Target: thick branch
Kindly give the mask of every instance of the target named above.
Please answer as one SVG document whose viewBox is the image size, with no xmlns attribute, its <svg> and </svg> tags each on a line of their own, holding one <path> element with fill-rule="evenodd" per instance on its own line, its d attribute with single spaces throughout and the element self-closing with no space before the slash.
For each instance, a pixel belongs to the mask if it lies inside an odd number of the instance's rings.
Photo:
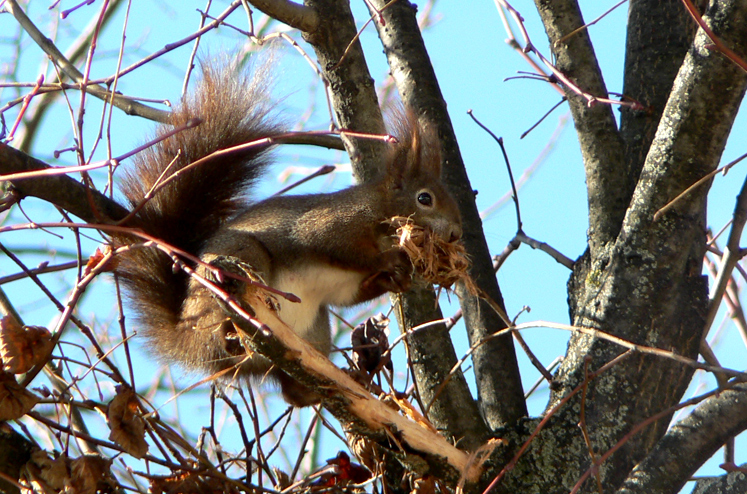
<svg viewBox="0 0 747 494">
<path fill-rule="evenodd" d="M 691 494 L 742 494 L 747 492 L 747 475 L 745 471 L 747 464 L 741 465 L 742 471 L 733 471 L 721 477 L 710 478 L 697 481 L 696 486 Z"/>
<path fill-rule="evenodd" d="M 711 41 L 700 31 L 678 74 L 642 171 L 619 236 L 613 248 L 607 265 L 593 265 L 587 277 L 585 296 L 577 306 L 574 325 L 596 327 L 634 342 L 672 350 L 690 358 L 695 358 L 703 330 L 707 301 L 707 286 L 702 274 L 702 261 L 705 249 L 705 216 L 707 184 L 695 190 L 658 220 L 652 220 L 655 212 L 700 178 L 717 167 L 744 93 L 747 76 L 725 57 L 707 48 Z M 691 378 L 691 371 L 676 364 L 636 356 L 615 367 L 592 386 L 594 399 L 586 403 L 586 418 L 595 448 L 604 450 L 619 440 L 633 425 L 678 402 Z M 574 336 L 559 374 L 560 390 L 553 394 L 553 403 L 583 380 L 587 357 L 591 357 L 593 369 L 617 355 L 617 350 L 592 338 Z M 665 418 L 634 437 L 601 468 L 601 477 L 607 486 L 619 486 L 632 467 L 647 454 L 666 430 Z M 743 28 L 747 19 L 747 6 L 742 0 L 713 3 L 707 18 L 717 35 L 740 54 L 747 53 L 747 42 Z M 578 420 L 569 408 L 564 415 L 568 425 Z"/>
<path fill-rule="evenodd" d="M 458 360 L 449 336 L 449 331 L 444 324 L 436 324 L 410 334 L 407 341 L 408 358 L 422 402 L 427 409 L 426 415 L 435 426 L 457 441 L 459 446 L 468 449 L 475 449 L 487 440 L 488 429 L 470 392 L 461 369 L 450 375 L 450 371 Z M 409 328 L 414 327 L 423 322 L 442 318 L 437 307 L 437 300 L 431 287 L 418 287 L 405 294 L 397 297 L 397 306 L 402 312 L 398 315 L 402 326 Z"/>
<path fill-rule="evenodd" d="M 465 231 L 463 242 L 472 261 L 470 274 L 481 289 L 502 306 L 503 302 L 492 268 L 492 264 L 475 203 L 473 189 L 469 183 L 451 122 L 429 57 L 417 24 L 414 7 L 407 2 L 396 2 L 381 12 L 384 22 L 376 24 L 391 68 L 392 75 L 405 105 L 415 110 L 421 119 L 436 129 L 441 138 L 445 180 L 459 204 Z M 527 413 L 511 335 L 494 339 L 477 349 L 472 356 L 478 385 L 479 402 L 488 425 L 492 428 L 513 424 Z M 460 298 L 470 341 L 472 345 L 489 334 L 504 328 L 505 324 L 488 305 L 467 292 L 463 287 L 458 287 L 457 292 Z M 439 334 L 427 334 L 428 342 L 422 342 L 430 349 L 438 346 L 445 353 L 453 353 L 449 336 L 444 330 Z M 415 324 L 434 318 L 426 305 L 420 314 L 413 314 Z M 448 415 L 463 413 L 459 405 L 467 405 L 455 403 L 449 407 Z M 386 2 L 377 0 L 371 4 L 381 10 Z M 457 416 L 443 416 L 442 421 L 457 421 Z M 438 375 L 438 370 L 429 368 L 428 374 Z M 411 340 L 417 345 L 418 335 Z M 436 344 L 432 338 L 440 338 Z"/>
<path fill-rule="evenodd" d="M 31 457 L 31 452 L 35 445 L 25 437 L 18 433 L 8 426 L 4 424 L 0 427 L 0 473 L 1 473 L 12 479 L 18 479 L 22 468 Z M 21 491 L 15 486 L 0 477 L 0 492 L 11 494 L 19 493 Z"/>
<path fill-rule="evenodd" d="M 331 100 L 337 122 L 342 129 L 374 134 L 385 134 L 386 132 L 375 89 L 374 81 L 369 72 L 360 42 L 356 37 L 357 29 L 350 8 L 349 2 L 341 0 L 306 0 L 304 5 L 314 10 L 319 18 L 325 21 L 320 23 L 315 31 L 307 31 L 303 33 L 305 39 L 314 47 Z M 386 144 L 379 140 L 352 138 L 344 138 L 356 178 L 362 181 L 368 180 L 378 174 L 383 165 L 382 158 L 385 154 Z"/>
<path fill-rule="evenodd" d="M 11 182 L 20 195 L 36 197 L 49 202 L 71 213 L 87 222 L 99 223 L 122 219 L 129 213 L 126 209 L 97 191 L 91 189 L 66 175 L 44 176 Z M 0 143 L 0 175 L 47 169 L 52 168 L 45 163 L 29 156 L 5 144 Z"/>
<path fill-rule="evenodd" d="M 296 3 L 288 0 L 251 0 L 250 3 L 267 15 L 303 32 L 314 32 L 317 28 L 319 24 L 319 17 L 314 9 Z"/>
<path fill-rule="evenodd" d="M 625 166 L 621 169 L 627 178 L 626 195 L 631 198 L 635 187 L 678 71 L 692 42 L 697 27 L 683 7 L 681 0 L 639 0 L 630 3 L 624 76 L 624 97 L 640 103 L 646 109 L 642 110 L 625 106 L 621 108 L 621 133 L 625 147 Z"/>
<path fill-rule="evenodd" d="M 711 457 L 727 440 L 747 429 L 747 385 L 743 384 L 721 393 L 705 401 L 688 416 L 673 426 L 644 460 L 636 467 L 618 492 L 624 494 L 659 492 L 678 492 L 706 459 Z"/>
<path fill-rule="evenodd" d="M 577 133 L 586 171 L 589 211 L 589 247 L 593 258 L 598 258 L 604 248 L 616 238 L 631 195 L 625 192 L 626 176 L 623 166 L 623 147 L 611 107 L 604 104 L 587 104 L 587 99 L 571 91 L 566 90 Z M 556 65 L 559 70 L 583 91 L 598 97 L 607 98 L 608 94 L 587 30 L 583 29 L 561 43 L 557 41 L 585 24 L 576 0 L 535 0 L 554 54 L 557 59 Z"/>
</svg>

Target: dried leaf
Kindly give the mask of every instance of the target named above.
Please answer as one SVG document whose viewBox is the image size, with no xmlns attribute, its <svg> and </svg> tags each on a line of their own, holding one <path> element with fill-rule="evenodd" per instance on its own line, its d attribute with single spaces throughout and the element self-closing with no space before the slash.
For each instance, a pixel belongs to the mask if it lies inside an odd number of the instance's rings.
<svg viewBox="0 0 747 494">
<path fill-rule="evenodd" d="M 130 387 L 118 386 L 116 395 L 109 405 L 107 414 L 109 426 L 111 430 L 109 438 L 134 457 L 140 459 L 148 452 L 148 446 L 144 438 L 145 432 L 145 424 L 139 413 L 139 402 L 136 394 Z"/>
<path fill-rule="evenodd" d="M 55 458 L 50 458 L 47 452 L 41 449 L 37 449 L 31 453 L 31 458 L 25 465 L 21 474 L 22 478 L 25 478 L 32 489 L 28 490 L 24 490 L 24 493 L 35 493 L 54 494 L 59 492 L 64 489 L 66 485 L 70 485 L 70 480 L 68 466 L 67 457 L 62 456 Z"/>
<path fill-rule="evenodd" d="M 154 477 L 150 479 L 150 492 L 153 494 L 190 494 L 223 493 L 232 494 L 238 492 L 234 486 L 227 485 L 218 479 L 210 477 L 202 477 L 195 473 L 189 472 L 180 472 L 170 476 L 162 477 Z"/>
<path fill-rule="evenodd" d="M 447 242 L 430 230 L 414 224 L 411 219 L 403 217 L 394 217 L 389 222 L 398 227 L 396 231 L 400 247 L 406 252 L 417 272 L 425 281 L 447 288 L 459 281 L 463 282 L 468 291 L 475 295 L 479 292 L 477 288 L 467 271 L 471 265 L 465 249 L 460 241 Z"/>
<path fill-rule="evenodd" d="M 34 489 L 25 491 L 31 493 L 55 494 L 61 492 L 73 494 L 91 494 L 112 492 L 117 484 L 110 471 L 111 460 L 97 454 L 88 454 L 72 460 L 66 456 L 62 455 L 52 459 L 47 452 L 42 450 L 37 450 L 32 453 L 31 459 L 24 467 L 22 475 Z"/>
<path fill-rule="evenodd" d="M 89 257 L 83 274 L 87 275 L 100 264 L 111 250 L 111 246 L 105 244 L 103 252 L 101 248 L 98 248 L 94 254 Z M 117 256 L 110 258 L 104 268 L 106 272 L 114 271 L 118 265 L 118 259 Z"/>
<path fill-rule="evenodd" d="M 104 457 L 98 454 L 87 454 L 70 461 L 71 473 L 71 482 L 72 492 L 79 494 L 95 494 L 98 492 L 112 492 L 117 484 L 110 471 L 111 464 L 111 460 Z"/>
<path fill-rule="evenodd" d="M 388 335 L 388 327 L 389 319 L 382 314 L 368 318 L 365 322 L 357 326 L 351 333 L 351 343 L 353 350 L 353 360 L 359 369 L 365 370 L 370 373 L 381 369 L 386 366 L 390 371 L 393 369 L 390 354 L 387 354 L 382 362 L 382 357 L 389 348 Z"/>
<path fill-rule="evenodd" d="M 53 346 L 50 333 L 45 327 L 31 326 L 21 327 L 14 318 L 7 316 L 0 319 L 0 358 L 3 364 L 2 369 L 13 374 L 22 374 L 29 371 L 37 364 L 45 363 L 52 351 Z"/>
<path fill-rule="evenodd" d="M 40 401 L 38 397 L 18 384 L 12 374 L 4 372 L 0 372 L 0 422 L 17 419 L 23 416 L 35 406 Z"/>
</svg>

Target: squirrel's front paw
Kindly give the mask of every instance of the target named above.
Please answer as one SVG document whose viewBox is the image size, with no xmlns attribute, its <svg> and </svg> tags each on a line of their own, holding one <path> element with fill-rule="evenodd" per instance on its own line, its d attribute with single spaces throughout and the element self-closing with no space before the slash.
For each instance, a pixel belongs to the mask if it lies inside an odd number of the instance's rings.
<svg viewBox="0 0 747 494">
<path fill-rule="evenodd" d="M 206 264 L 215 269 L 206 270 L 205 277 L 208 280 L 218 284 L 230 294 L 234 295 L 243 290 L 244 283 L 233 277 L 225 275 L 231 273 L 245 278 L 251 271 L 249 267 L 239 259 L 232 256 L 217 256 Z"/>
<path fill-rule="evenodd" d="M 386 269 L 382 270 L 382 275 L 384 279 L 388 281 L 388 285 L 387 291 L 393 292 L 397 293 L 407 291 L 410 287 L 412 283 L 412 277 L 414 269 L 409 257 L 403 250 L 398 249 L 388 251 L 389 264 Z"/>
<path fill-rule="evenodd" d="M 413 266 L 408 256 L 403 250 L 398 249 L 394 249 L 383 252 L 381 256 L 381 262 L 378 270 L 372 275 L 363 281 L 360 288 L 360 296 L 362 300 L 367 300 L 388 292 L 400 293 L 408 290 L 412 283 Z"/>
</svg>

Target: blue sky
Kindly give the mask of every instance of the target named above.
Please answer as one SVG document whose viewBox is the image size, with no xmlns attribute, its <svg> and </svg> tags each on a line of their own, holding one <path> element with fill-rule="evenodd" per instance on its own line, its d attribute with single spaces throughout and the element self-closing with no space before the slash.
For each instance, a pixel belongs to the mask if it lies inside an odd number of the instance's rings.
<svg viewBox="0 0 747 494">
<path fill-rule="evenodd" d="M 548 243 L 574 260 L 586 248 L 587 209 L 583 167 L 567 105 L 561 106 L 524 139 L 519 137 L 561 98 L 544 82 L 523 79 L 503 81 L 531 68 L 504 41 L 507 37 L 493 2 L 438 2 L 430 15 L 434 23 L 423 34 L 446 101 L 473 188 L 479 191 L 477 201 L 481 211 L 491 207 L 508 189 L 508 177 L 497 145 L 466 115 L 469 109 L 496 134 L 503 137 L 517 179 L 552 141 L 550 152 L 519 193 L 526 235 Z M 516 314 L 525 305 L 532 311 L 521 316 L 520 321 L 544 320 L 568 323 L 565 285 L 570 272 L 545 254 L 522 245 L 497 274 L 509 314 Z M 195 30 L 199 17 L 195 9 L 204 9 L 204 2 L 185 0 L 177 7 L 166 2 L 134 2 L 127 30 L 128 64 Z M 285 114 L 293 118 L 306 112 L 311 101 L 316 106 L 305 128 L 324 129 L 328 120 L 319 85 L 306 63 L 293 49 L 282 44 L 276 48 L 278 68 L 276 94 L 284 99 Z M 146 69 L 122 78 L 119 88 L 126 94 L 177 101 L 181 90 L 181 78 L 193 45 L 189 44 L 164 57 Z M 621 92 L 627 5 L 622 6 L 589 29 L 609 91 Z M 717 231 L 730 219 L 735 197 L 746 173 L 740 164 L 725 177 L 716 177 L 709 207 L 709 224 Z M 517 229 L 511 202 L 484 219 L 485 233 L 492 253 L 500 253 Z M 152 124 L 115 111 L 112 127 L 114 154 L 126 151 L 139 144 Z M 545 365 L 564 353 L 568 334 L 558 330 L 534 329 L 523 336 Z M 68 147 L 70 118 L 62 108 L 46 124 L 45 142 L 37 143 L 36 156 L 52 161 L 49 150 Z M 121 13 L 101 39 L 93 77 L 109 75 L 113 70 L 122 30 Z M 281 152 L 278 173 L 289 166 L 315 168 L 323 163 L 346 163 L 343 154 L 294 149 Z M 718 353 L 724 366 L 743 369 L 745 349 L 732 325 L 725 326 Z M 361 36 L 374 79 L 379 83 L 387 76 L 386 61 L 372 25 Z M 531 1 L 521 0 L 512 5 L 523 14 L 532 42 L 549 58 L 548 42 Z M 62 49 L 99 6 L 98 1 L 60 22 L 57 35 Z M 243 42 L 237 34 L 226 28 L 203 39 L 211 54 L 231 49 Z M 35 80 L 42 60 L 37 48 L 27 38 L 23 46 L 27 62 L 20 66 L 26 80 Z M 318 179 L 309 186 L 313 190 L 343 187 L 351 182 L 350 174 L 343 171 L 331 179 Z M 610 8 L 617 1 L 580 1 L 587 22 Z M 20 285 L 24 303 L 34 308 L 40 296 L 30 284 Z M 744 147 L 733 136 L 725 154 L 724 163 L 745 152 Z M 105 319 L 113 317 L 112 307 L 98 307 L 94 297 L 84 307 Z M 521 352 L 522 373 L 527 388 L 538 376 Z M 95 135 L 100 105 L 92 101 L 88 110 L 89 130 Z M 16 32 L 15 21 L 8 15 L 0 16 L 0 33 Z M 533 414 L 544 408 L 545 395 L 540 394 L 529 401 Z M 468 347 L 458 328 L 454 337 L 460 356 Z M 244 29 L 246 23 L 244 13 L 236 12 L 229 20 Z M 741 116 L 732 135 L 743 137 L 747 123 Z M 263 188 L 269 193 L 284 185 L 271 178 Z M 45 324 L 54 314 L 42 312 L 35 324 Z M 360 26 L 364 21 L 362 4 L 354 7 Z M 0 260 L 0 275 L 16 270 Z M 72 155 L 62 155 L 62 163 L 72 164 Z M 219 12 L 226 3 L 222 2 L 210 11 Z M 47 235 L 37 234 L 45 242 L 54 242 Z M 11 246 L 17 237 L 0 240 Z M 62 8 L 70 8 L 74 2 L 62 2 Z M 7 60 L 8 51 L 0 51 L 1 59 Z M 300 42 L 300 37 L 293 31 L 288 33 Z M 49 19 L 39 26 L 51 26 Z M 32 10 L 32 17 L 43 14 Z M 49 142 L 60 142 L 50 149 Z"/>
</svg>

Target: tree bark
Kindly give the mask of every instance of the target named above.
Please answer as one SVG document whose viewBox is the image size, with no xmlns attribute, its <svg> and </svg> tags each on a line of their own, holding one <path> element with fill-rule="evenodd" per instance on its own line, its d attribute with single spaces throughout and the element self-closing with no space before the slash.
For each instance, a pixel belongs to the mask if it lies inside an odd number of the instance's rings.
<svg viewBox="0 0 747 494">
<path fill-rule="evenodd" d="M 705 401 L 688 416 L 676 424 L 669 430 L 645 459 L 637 465 L 618 492 L 622 494 L 641 494 L 655 492 L 678 492 L 702 464 L 704 458 L 709 458 L 727 441 L 747 428 L 747 385 L 741 384 Z M 718 489 L 709 492 L 746 492 Z M 746 476 L 742 473 L 743 481 Z"/>
<path fill-rule="evenodd" d="M 341 0 L 306 0 L 305 5 L 314 10 L 323 22 L 318 23 L 317 30 L 303 33 L 304 37 L 314 48 L 339 126 L 344 129 L 373 134 L 385 134 L 386 130 L 376 94 L 374 81 L 369 72 L 361 45 L 356 37 L 357 29 L 350 8 L 349 2 Z M 357 179 L 361 181 L 369 180 L 381 172 L 387 144 L 381 140 L 343 137 Z"/>
<path fill-rule="evenodd" d="M 404 104 L 417 112 L 421 120 L 435 127 L 441 137 L 445 180 L 459 204 L 464 228 L 463 242 L 472 261 L 469 273 L 483 291 L 503 307 L 503 301 L 494 272 L 475 202 L 474 193 L 467 176 L 450 119 L 415 17 L 415 7 L 408 2 L 398 1 L 380 12 L 385 22 L 376 24 L 396 84 Z M 475 350 L 472 356 L 477 384 L 479 405 L 486 422 L 492 430 L 513 425 L 521 418 L 527 415 L 519 369 L 511 336 L 507 335 L 489 341 Z M 485 301 L 478 300 L 460 284 L 457 288 L 471 346 L 487 336 L 507 326 Z M 453 352 L 449 336 L 444 328 L 427 334 L 428 339 L 438 338 L 438 345 L 431 341 L 422 343 L 430 349 L 442 348 L 444 352 Z M 460 406 L 451 405 L 451 418 L 443 417 L 446 423 L 461 420 L 456 416 L 464 413 Z M 413 317 L 413 324 L 431 320 L 435 314 L 425 312 Z M 376 0 L 371 4 L 381 10 L 387 2 Z M 415 334 L 412 339 L 413 345 L 419 345 L 418 340 L 427 336 Z M 437 379 L 442 370 L 431 369 L 429 373 Z M 432 389 L 432 384 L 425 383 L 422 387 Z"/>
<path fill-rule="evenodd" d="M 743 72 L 723 56 L 707 48 L 709 41 L 700 31 L 680 69 L 639 177 L 619 234 L 610 245 L 609 257 L 591 250 L 591 257 L 583 279 L 576 273 L 569 284 L 573 323 L 578 326 L 593 327 L 638 343 L 668 349 L 696 358 L 707 306 L 707 283 L 701 274 L 705 242 L 705 210 L 708 185 L 701 186 L 655 223 L 653 214 L 692 184 L 716 167 L 744 93 L 746 79 Z M 635 424 L 676 403 L 684 392 L 693 370 L 661 359 L 637 355 L 610 370 L 590 385 L 585 408 L 585 419 L 595 451 L 605 451 L 622 438 Z M 551 405 L 583 381 L 586 366 L 594 370 L 620 353 L 620 348 L 587 336 L 573 335 L 567 356 L 558 373 L 560 389 L 552 394 Z M 619 486 L 633 466 L 650 451 L 665 431 L 667 422 L 664 418 L 630 440 L 599 469 L 602 481 L 607 488 Z M 747 6 L 742 2 L 718 2 L 707 14 L 708 21 L 717 35 L 740 54 L 747 53 L 743 25 Z M 579 421 L 578 408 L 581 404 L 577 401 L 564 408 L 557 420 L 569 429 Z M 589 467 L 588 452 L 564 466 L 576 470 L 576 479 Z M 586 450 L 581 435 L 569 439 L 568 446 L 578 451 Z M 641 13 L 637 20 L 643 24 L 649 17 Z M 727 91 L 713 91 L 714 87 L 731 88 Z M 587 483 L 588 491 L 593 491 L 592 483 Z M 629 31 L 643 28 L 631 25 Z"/>
</svg>

